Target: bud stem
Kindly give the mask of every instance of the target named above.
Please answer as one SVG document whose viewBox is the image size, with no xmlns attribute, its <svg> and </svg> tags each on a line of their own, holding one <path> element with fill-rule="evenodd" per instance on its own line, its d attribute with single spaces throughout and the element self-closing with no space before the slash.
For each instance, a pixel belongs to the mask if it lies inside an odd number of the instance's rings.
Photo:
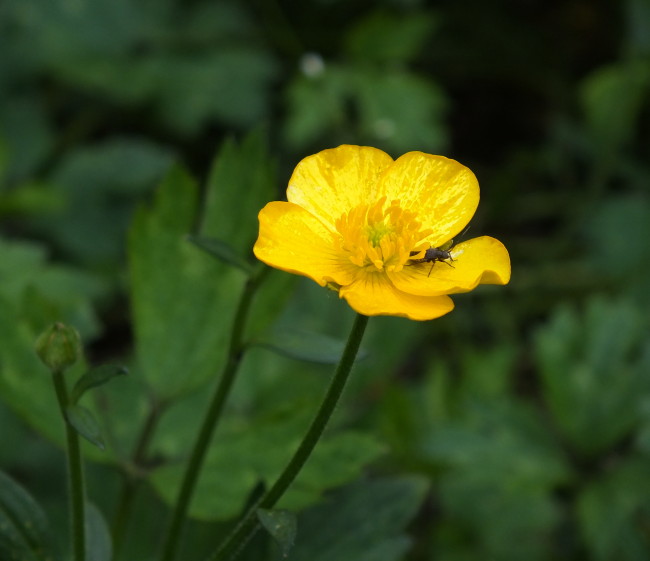
<svg viewBox="0 0 650 561">
<path fill-rule="evenodd" d="M 71 532 L 73 548 L 73 561 L 84 561 L 85 557 L 85 488 L 83 467 L 78 434 L 67 420 L 66 410 L 69 403 L 68 391 L 65 382 L 62 371 L 56 370 L 52 372 L 52 377 L 61 413 L 63 418 L 66 432 L 67 446 L 68 474 L 69 478 L 68 489 L 71 512 Z"/>
</svg>

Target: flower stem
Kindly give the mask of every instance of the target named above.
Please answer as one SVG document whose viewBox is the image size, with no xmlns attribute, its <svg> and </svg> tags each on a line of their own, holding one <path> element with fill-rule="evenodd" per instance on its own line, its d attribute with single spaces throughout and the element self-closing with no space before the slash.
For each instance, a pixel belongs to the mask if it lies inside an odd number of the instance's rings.
<svg viewBox="0 0 650 561">
<path fill-rule="evenodd" d="M 245 324 L 252 299 L 258 286 L 268 270 L 268 267 L 263 267 L 250 277 L 247 281 L 243 291 L 234 318 L 227 358 L 218 384 L 213 395 L 196 440 L 186 469 L 166 537 L 162 552 L 162 561 L 173 561 L 176 556 L 185 519 L 201 468 L 215 429 L 221 417 L 225 403 L 233 384 L 244 350 L 243 340 Z"/>
<path fill-rule="evenodd" d="M 234 558 L 252 537 L 259 527 L 257 512 L 258 508 L 268 509 L 272 508 L 284 494 L 303 467 L 321 436 L 338 402 L 347 381 L 358 351 L 369 317 L 358 314 L 355 320 L 343 353 L 322 403 L 307 432 L 301 443 L 291 459 L 274 484 L 256 504 L 251 507 L 244 517 L 211 557 L 207 561 L 224 561 Z"/>
<path fill-rule="evenodd" d="M 69 404 L 68 393 L 62 371 L 53 371 L 52 375 L 55 389 L 61 413 L 63 417 L 66 431 L 70 505 L 71 505 L 71 527 L 74 561 L 84 561 L 85 557 L 85 492 L 84 475 L 78 434 L 68 421 L 66 411 Z"/>
</svg>

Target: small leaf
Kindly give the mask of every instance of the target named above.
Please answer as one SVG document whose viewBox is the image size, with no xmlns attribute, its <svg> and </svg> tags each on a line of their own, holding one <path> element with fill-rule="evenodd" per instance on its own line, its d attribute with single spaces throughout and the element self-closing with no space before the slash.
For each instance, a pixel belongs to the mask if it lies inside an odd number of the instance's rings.
<svg viewBox="0 0 650 561">
<path fill-rule="evenodd" d="M 287 357 L 310 362 L 325 364 L 336 364 L 340 359 L 345 347 L 345 343 L 338 339 L 325 335 L 294 330 L 274 330 L 252 341 L 251 345 L 267 348 Z M 367 353 L 361 350 L 357 356 L 357 360 L 367 357 Z"/>
<path fill-rule="evenodd" d="M 92 413 L 87 409 L 78 405 L 72 405 L 66 409 L 66 413 L 67 419 L 70 424 L 78 433 L 103 451 L 105 447 L 103 438 L 101 434 L 101 430 Z"/>
<path fill-rule="evenodd" d="M 50 561 L 54 558 L 51 552 L 50 531 L 48 522 L 40 506 L 23 488 L 2 472 L 0 474 L 0 559 L 32 561 Z"/>
<path fill-rule="evenodd" d="M 111 561 L 113 553 L 111 537 L 105 520 L 100 510 L 93 503 L 86 503 L 85 529 L 86 531 L 86 561 Z"/>
<path fill-rule="evenodd" d="M 223 241 L 215 238 L 192 236 L 188 236 L 189 241 L 201 249 L 225 263 L 231 265 L 240 269 L 249 275 L 253 273 L 253 266 L 239 255 L 230 245 Z"/>
<path fill-rule="evenodd" d="M 286 557 L 293 546 L 295 541 L 297 525 L 296 515 L 290 511 L 282 509 L 277 509 L 271 510 L 259 508 L 256 512 L 260 522 L 280 547 L 283 556 Z"/>
<path fill-rule="evenodd" d="M 103 385 L 113 378 L 120 375 L 125 375 L 129 372 L 125 367 L 118 365 L 106 364 L 91 369 L 77 381 L 72 391 L 71 398 L 72 403 L 77 403 L 84 393 L 90 389 Z"/>
<path fill-rule="evenodd" d="M 291 561 L 327 561 L 331 560 L 396 561 L 403 559 L 411 545 L 411 541 L 404 529 L 416 514 L 428 490 L 428 483 L 424 478 L 402 477 L 355 482 L 330 494 L 327 500 L 301 513 L 300 523 L 301 527 L 290 557 Z M 279 554 L 270 558 L 276 560 Z"/>
</svg>

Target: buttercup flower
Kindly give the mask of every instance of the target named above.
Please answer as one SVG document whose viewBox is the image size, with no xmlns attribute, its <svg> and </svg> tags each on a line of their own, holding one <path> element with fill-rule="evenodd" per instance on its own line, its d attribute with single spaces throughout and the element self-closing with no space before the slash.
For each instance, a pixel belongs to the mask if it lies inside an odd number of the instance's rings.
<svg viewBox="0 0 650 561">
<path fill-rule="evenodd" d="M 259 213 L 260 229 L 254 252 L 258 259 L 273 267 L 311 278 L 321 285 L 336 289 L 355 311 L 368 316 L 383 315 L 403 316 L 415 320 L 429 320 L 450 312 L 454 306 L 449 294 L 470 291 L 480 284 L 507 284 L 510 277 L 510 262 L 507 250 L 499 240 L 485 236 L 472 239 L 453 245 L 453 238 L 463 230 L 475 212 L 479 199 L 478 181 L 470 170 L 453 159 L 412 151 L 395 160 L 382 151 L 371 147 L 343 145 L 305 158 L 297 166 L 289 182 L 286 202 L 270 202 Z"/>
</svg>

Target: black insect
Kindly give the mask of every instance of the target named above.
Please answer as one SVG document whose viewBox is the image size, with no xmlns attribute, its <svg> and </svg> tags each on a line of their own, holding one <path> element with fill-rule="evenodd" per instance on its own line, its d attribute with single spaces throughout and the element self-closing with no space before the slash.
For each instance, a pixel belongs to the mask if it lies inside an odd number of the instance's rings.
<svg viewBox="0 0 650 561">
<path fill-rule="evenodd" d="M 431 263 L 431 268 L 427 276 L 430 276 L 432 270 L 436 262 L 442 262 L 453 268 L 453 265 L 451 264 L 454 260 L 449 250 L 451 249 L 451 244 L 446 244 L 440 248 L 430 248 L 426 250 L 423 258 L 417 259 L 412 259 L 410 263 Z M 410 256 L 416 255 L 420 252 L 411 251 Z"/>
</svg>

